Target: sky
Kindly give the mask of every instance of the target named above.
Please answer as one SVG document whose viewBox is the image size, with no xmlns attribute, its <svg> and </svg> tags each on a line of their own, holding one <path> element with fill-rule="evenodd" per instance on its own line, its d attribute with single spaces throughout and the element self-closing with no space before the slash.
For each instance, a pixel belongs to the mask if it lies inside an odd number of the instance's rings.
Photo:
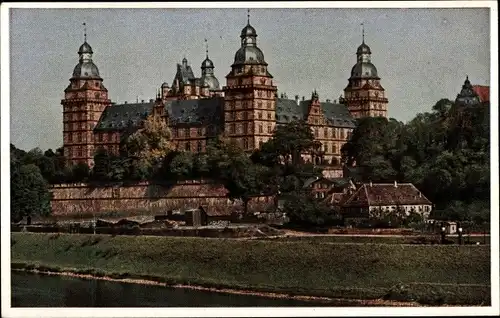
<svg viewBox="0 0 500 318">
<path fill-rule="evenodd" d="M 112 101 L 117 103 L 155 98 L 157 88 L 164 82 L 171 84 L 178 64 L 185 56 L 197 76 L 201 75 L 200 67 L 205 55 L 205 37 L 208 42 L 209 55 L 215 65 L 215 74 L 223 86 L 240 43 L 239 34 L 247 21 L 247 9 L 206 9 L 10 9 L 10 122 L 11 142 L 19 148 L 28 150 L 38 146 L 43 150 L 62 146 L 62 99 L 73 70 L 78 61 L 78 48 L 83 42 L 83 22 L 87 23 L 87 40 L 94 50 L 93 61 L 98 67 Z M 361 23 L 365 24 L 365 41 L 372 49 L 372 62 L 376 67 L 389 101 L 388 116 L 405 122 L 412 119 L 417 113 L 428 111 L 441 98 L 455 99 L 467 74 L 472 84 L 490 85 L 490 20 L 488 8 L 425 9 L 251 9 L 250 24 L 258 31 L 257 44 L 262 50 L 279 93 L 286 93 L 290 99 L 297 95 L 309 98 L 315 88 L 321 100 L 335 100 L 342 94 L 356 59 L 355 51 L 361 43 Z"/>
</svg>

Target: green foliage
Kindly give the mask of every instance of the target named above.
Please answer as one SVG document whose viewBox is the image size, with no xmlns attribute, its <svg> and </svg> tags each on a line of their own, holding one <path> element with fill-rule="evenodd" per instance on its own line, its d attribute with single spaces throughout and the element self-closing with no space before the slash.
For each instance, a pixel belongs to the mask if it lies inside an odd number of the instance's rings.
<svg viewBox="0 0 500 318">
<path fill-rule="evenodd" d="M 395 180 L 402 182 L 412 182 L 435 204 L 440 217 L 458 220 L 468 219 L 468 214 L 477 212 L 484 219 L 488 218 L 484 209 L 476 210 L 475 202 L 489 203 L 490 182 L 489 155 L 489 104 L 485 103 L 471 107 L 459 106 L 446 99 L 441 99 L 432 108 L 432 112 L 419 114 L 412 120 L 405 124 L 382 118 L 366 118 L 360 119 L 350 141 L 342 147 L 342 160 L 347 166 L 354 167 L 360 173 L 361 181 L 388 182 Z M 453 202 L 461 202 L 460 208 Z"/>
<path fill-rule="evenodd" d="M 21 164 L 18 162 L 11 162 L 11 219 L 16 222 L 25 216 L 33 216 L 37 215 L 41 216 L 45 216 L 49 215 L 51 211 L 50 206 L 50 195 L 48 191 L 48 185 L 37 166 L 33 164 Z"/>
<path fill-rule="evenodd" d="M 302 191 L 297 191 L 286 196 L 286 200 L 283 209 L 292 224 L 304 226 L 310 226 L 337 225 L 341 223 L 341 217 L 326 203 L 315 198 L 308 192 Z"/>
</svg>

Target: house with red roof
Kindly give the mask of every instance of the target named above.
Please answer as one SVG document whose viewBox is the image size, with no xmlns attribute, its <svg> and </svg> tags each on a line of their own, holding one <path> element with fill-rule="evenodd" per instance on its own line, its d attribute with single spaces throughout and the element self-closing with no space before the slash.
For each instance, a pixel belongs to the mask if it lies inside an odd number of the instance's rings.
<svg viewBox="0 0 500 318">
<path fill-rule="evenodd" d="M 370 218 L 378 216 L 380 212 L 403 211 L 408 215 L 412 212 L 419 213 L 426 219 L 429 215 L 432 209 L 432 202 L 428 199 L 411 183 L 395 183 L 363 183 L 355 192 L 350 195 L 345 197 L 340 203 L 341 211 L 345 218 Z"/>
</svg>

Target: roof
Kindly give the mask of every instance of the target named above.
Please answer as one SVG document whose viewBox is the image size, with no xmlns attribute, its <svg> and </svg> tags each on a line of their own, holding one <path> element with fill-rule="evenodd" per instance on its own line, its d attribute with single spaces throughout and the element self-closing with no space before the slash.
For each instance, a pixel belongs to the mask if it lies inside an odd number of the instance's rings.
<svg viewBox="0 0 500 318">
<path fill-rule="evenodd" d="M 393 205 L 432 205 L 432 202 L 425 197 L 412 183 L 404 183 L 384 184 L 380 183 L 378 184 L 364 184 L 351 196 L 343 202 L 343 207 L 361 207 L 370 206 Z"/>
<path fill-rule="evenodd" d="M 223 120 L 223 116 L 224 98 L 220 97 L 212 97 L 214 98 L 187 100 L 173 100 L 166 102 L 165 107 L 167 113 L 172 124 L 212 124 L 218 126 L 222 124 Z"/>
<path fill-rule="evenodd" d="M 129 128 L 129 123 L 134 128 L 138 128 L 146 117 L 153 112 L 154 102 L 148 102 L 146 103 L 122 104 L 109 106 L 105 108 L 104 112 L 103 112 L 97 125 L 95 126 L 94 131 L 123 130 Z"/>
<path fill-rule="evenodd" d="M 190 65 L 187 65 L 177 64 L 177 71 L 176 78 L 179 78 L 180 81 L 184 83 L 188 83 L 190 80 L 194 80 L 195 78 L 194 74 Z"/>
<path fill-rule="evenodd" d="M 473 89 L 475 93 L 479 96 L 481 102 L 489 102 L 490 92 L 490 88 L 489 86 L 477 85 L 473 85 Z"/>
<path fill-rule="evenodd" d="M 303 100 L 298 103 L 294 100 L 283 98 L 277 98 L 276 105 L 276 119 L 278 123 L 288 123 L 297 120 L 305 119 L 307 115 L 309 106 L 312 101 L 310 100 Z M 336 104 L 328 102 L 321 102 L 320 104 L 324 115 L 329 123 L 331 125 L 335 127 L 343 127 L 354 128 L 356 124 L 355 120 L 350 113 L 345 105 L 341 104 Z"/>
</svg>

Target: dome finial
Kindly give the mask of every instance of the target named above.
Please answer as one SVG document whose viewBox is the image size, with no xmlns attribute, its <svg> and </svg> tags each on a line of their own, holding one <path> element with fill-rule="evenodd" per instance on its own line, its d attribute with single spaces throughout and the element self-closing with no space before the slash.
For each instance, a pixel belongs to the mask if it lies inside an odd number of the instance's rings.
<svg viewBox="0 0 500 318">
<path fill-rule="evenodd" d="M 248 7 L 247 12 L 247 24 L 250 25 L 250 10 Z"/>
<path fill-rule="evenodd" d="M 365 34 L 364 27 L 364 23 L 365 22 L 361 23 L 362 29 L 362 42 L 364 45 L 365 41 L 364 42 Z"/>
<path fill-rule="evenodd" d="M 206 57 L 208 60 L 208 45 L 206 37 L 204 40 L 205 41 L 206 53 Z"/>
<path fill-rule="evenodd" d="M 87 33 L 86 22 L 83 23 L 84 29 L 84 42 L 86 42 Z"/>
</svg>

